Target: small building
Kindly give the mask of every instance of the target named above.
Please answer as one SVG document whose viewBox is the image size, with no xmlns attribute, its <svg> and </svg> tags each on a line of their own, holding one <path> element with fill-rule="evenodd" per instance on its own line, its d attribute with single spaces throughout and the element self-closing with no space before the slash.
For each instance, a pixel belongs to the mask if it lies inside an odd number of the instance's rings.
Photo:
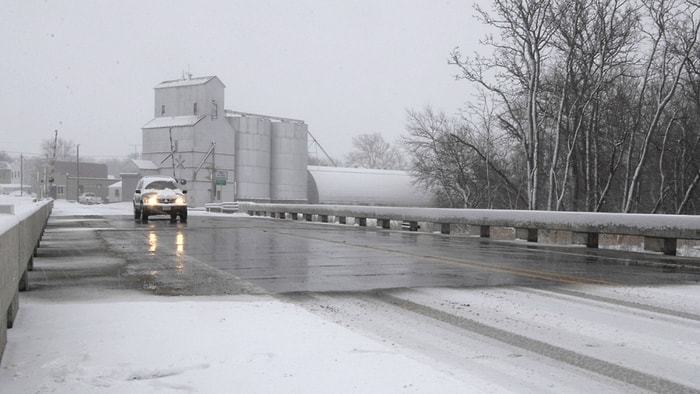
<svg viewBox="0 0 700 394">
<path fill-rule="evenodd" d="M 77 200 L 78 196 L 83 193 L 91 192 L 105 200 L 108 196 L 108 187 L 119 180 L 108 177 L 107 165 L 103 163 L 76 162 L 64 161 L 55 161 L 53 168 L 53 178 L 54 182 L 50 185 L 49 196 L 55 199 Z"/>
<path fill-rule="evenodd" d="M 123 201 L 122 198 L 122 181 L 118 181 L 108 186 L 108 190 L 107 199 L 103 201 L 110 203 Z"/>
<path fill-rule="evenodd" d="M 8 163 L 0 162 L 0 184 L 8 184 L 12 183 L 13 179 L 13 172 Z"/>
<path fill-rule="evenodd" d="M 135 173 L 139 174 L 143 176 L 150 175 L 158 175 L 160 170 L 158 166 L 150 160 L 130 159 L 127 163 L 123 169 L 123 173 Z"/>
</svg>

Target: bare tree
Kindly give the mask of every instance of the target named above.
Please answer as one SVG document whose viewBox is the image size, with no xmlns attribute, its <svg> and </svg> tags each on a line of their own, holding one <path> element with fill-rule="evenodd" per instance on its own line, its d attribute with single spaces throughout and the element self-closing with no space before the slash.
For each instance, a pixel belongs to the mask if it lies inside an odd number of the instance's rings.
<svg viewBox="0 0 700 394">
<path fill-rule="evenodd" d="M 454 168 L 463 168 L 459 163 L 459 157 L 453 157 L 454 151 L 449 150 L 449 140 L 446 136 L 455 129 L 453 122 L 442 113 L 436 113 L 428 106 L 421 112 L 408 110 L 407 115 L 407 126 L 408 136 L 404 136 L 403 143 L 407 150 L 411 161 L 411 171 L 417 179 L 417 183 L 432 191 L 436 196 L 441 205 L 452 207 L 469 207 L 469 191 L 458 181 L 464 178 L 463 174 L 454 174 Z"/>
<path fill-rule="evenodd" d="M 597 143 L 594 131 L 599 129 L 597 111 L 601 103 L 603 89 L 614 85 L 615 81 L 623 77 L 631 63 L 630 56 L 634 48 L 634 28 L 637 22 L 635 10 L 624 0 L 602 0 L 591 3 L 585 0 L 566 1 L 566 12 L 559 12 L 560 18 L 557 31 L 552 41 L 554 59 L 545 77 L 544 89 L 551 98 L 544 114 L 551 118 L 552 152 L 547 152 L 550 157 L 547 208 L 558 210 L 562 208 L 566 194 L 570 189 L 569 184 L 573 177 L 573 168 L 581 168 L 585 187 L 585 208 L 590 211 L 595 189 L 596 168 L 593 150 Z M 573 197 L 572 202 L 577 206 L 577 198 Z M 583 163 L 577 164 L 576 157 Z"/>
<path fill-rule="evenodd" d="M 633 204 L 638 196 L 638 186 L 643 168 L 647 160 L 649 147 L 652 137 L 658 133 L 667 107 L 676 93 L 685 64 L 690 61 L 691 55 L 696 48 L 700 26 L 700 18 L 696 15 L 699 11 L 696 5 L 686 3 L 680 7 L 677 1 L 651 0 L 643 0 L 642 2 L 652 23 L 646 33 L 651 43 L 651 49 L 649 53 L 642 81 L 642 87 L 639 99 L 639 121 L 647 120 L 645 127 L 646 131 L 643 136 L 638 157 L 632 174 L 628 181 L 623 211 L 630 212 Z M 646 102 L 651 102 L 652 117 L 648 120 L 641 114 Z M 627 170 L 633 170 L 631 165 Z"/>
<path fill-rule="evenodd" d="M 320 157 L 317 155 L 312 155 L 310 154 L 308 158 L 308 165 L 315 166 L 326 166 L 333 167 L 337 166 L 337 164 L 341 163 L 339 160 L 334 158 Z"/>
<path fill-rule="evenodd" d="M 406 169 L 405 161 L 400 150 L 396 147 L 385 141 L 380 133 L 373 133 L 371 134 L 363 134 L 353 137 L 353 144 L 354 150 L 347 155 L 346 160 L 346 165 L 352 167 L 357 167 L 375 169 Z"/>
<path fill-rule="evenodd" d="M 481 89 L 477 104 L 469 104 L 461 119 L 448 118 L 429 109 L 419 112 L 410 112 L 404 144 L 411 152 L 412 169 L 423 183 L 438 191 L 451 206 L 518 207 L 524 197 L 528 209 L 567 209 L 601 211 L 691 212 L 696 209 L 697 187 L 700 182 L 700 158 L 696 158 L 700 143 L 700 46 L 697 42 L 700 29 L 700 8 L 697 0 L 560 0 L 539 1 L 494 0 L 493 16 L 477 7 L 478 19 L 495 30 L 500 39 L 489 36 L 481 43 L 493 50 L 489 56 L 477 55 L 465 57 L 456 49 L 450 54 L 449 63 L 459 67 L 458 78 L 467 80 Z"/>
<path fill-rule="evenodd" d="M 71 140 L 67 140 L 61 137 L 56 137 L 58 138 L 44 139 L 41 143 L 41 152 L 42 156 L 52 158 L 55 151 L 55 158 L 58 160 L 68 160 L 76 156 L 76 144 Z"/>
<path fill-rule="evenodd" d="M 700 182 L 700 158 L 696 157 L 700 144 L 700 48 L 696 48 L 694 55 L 690 61 L 686 63 L 686 76 L 682 83 L 683 99 L 679 101 L 683 104 L 685 116 L 678 121 L 680 133 L 679 142 L 676 153 L 673 157 L 675 164 L 674 184 L 675 188 L 674 193 L 676 197 L 676 213 L 681 215 L 692 203 L 692 196 Z"/>
<path fill-rule="evenodd" d="M 539 209 L 539 186 L 540 160 L 542 155 L 540 143 L 541 131 L 539 102 L 543 64 L 549 42 L 556 29 L 559 11 L 552 0 L 538 1 L 494 0 L 495 17 L 477 6 L 478 18 L 484 23 L 497 29 L 500 33 L 500 41 L 496 41 L 493 37 L 488 37 L 484 43 L 494 49 L 493 57 L 489 58 L 477 56 L 470 58 L 464 58 L 457 48 L 451 53 L 450 62 L 460 68 L 461 73 L 458 77 L 476 83 L 494 94 L 502 103 L 504 110 L 500 117 L 502 127 L 515 137 L 520 143 L 526 158 L 527 175 L 528 209 Z M 487 78 L 489 74 L 494 74 L 492 79 Z"/>
<path fill-rule="evenodd" d="M 506 173 L 513 171 L 504 164 L 513 161 L 508 157 L 503 157 L 502 152 L 509 152 L 508 147 L 501 150 L 496 149 L 496 144 L 504 143 L 487 131 L 477 132 L 464 120 L 448 118 L 444 113 L 436 113 L 429 107 L 420 112 L 408 111 L 407 135 L 403 139 L 403 143 L 411 158 L 411 170 L 419 183 L 435 193 L 441 205 L 462 208 L 482 208 L 507 207 L 516 208 L 527 205 L 527 201 L 519 186 L 510 180 Z M 488 119 L 478 123 L 488 128 Z"/>
<path fill-rule="evenodd" d="M 0 162 L 12 163 L 14 161 L 12 157 L 4 151 L 0 151 Z"/>
</svg>

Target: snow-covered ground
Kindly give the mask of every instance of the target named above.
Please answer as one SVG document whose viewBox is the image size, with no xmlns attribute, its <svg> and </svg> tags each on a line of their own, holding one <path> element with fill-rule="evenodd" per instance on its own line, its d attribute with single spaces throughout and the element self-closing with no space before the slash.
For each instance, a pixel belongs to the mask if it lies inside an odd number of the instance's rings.
<svg viewBox="0 0 700 394">
<path fill-rule="evenodd" d="M 8 331 L 8 344 L 0 366 L 0 393 L 122 393 L 181 392 L 222 393 L 419 392 L 423 393 L 464 392 L 569 392 L 614 391 L 641 392 L 640 388 L 578 367 L 554 361 L 537 347 L 544 342 L 564 352 L 605 360 L 641 373 L 661 376 L 700 391 L 700 381 L 694 381 L 700 362 L 700 287 L 696 284 L 681 286 L 621 288 L 590 285 L 573 289 L 426 289 L 395 291 L 389 298 L 417 306 L 407 310 L 371 296 L 317 295 L 289 302 L 271 296 L 161 297 L 130 290 L 110 291 L 76 288 L 21 292 L 19 313 L 14 328 Z M 52 221 L 71 215 L 131 215 L 128 203 L 88 206 L 57 200 Z M 525 343 L 520 347 L 494 340 L 493 334 L 478 331 L 491 326 L 512 334 Z M 474 325 L 472 331 L 457 327 L 441 317 L 443 312 Z M 191 215 L 227 215 L 193 211 Z M 34 265 L 49 263 L 38 258 Z"/>
<path fill-rule="evenodd" d="M 458 392 L 464 383 L 430 366 L 412 359 L 386 344 L 363 336 L 318 317 L 299 307 L 267 297 L 229 296 L 225 297 L 189 297 L 167 298 L 120 292 L 82 301 L 80 294 L 60 294 L 72 301 L 60 298 L 50 301 L 37 300 L 29 293 L 22 295 L 20 313 L 13 329 L 9 331 L 8 345 L 0 371 L 0 391 L 10 393 L 115 393 L 186 392 L 217 393 L 244 392 L 326 392 L 336 390 L 354 392 Z"/>
</svg>

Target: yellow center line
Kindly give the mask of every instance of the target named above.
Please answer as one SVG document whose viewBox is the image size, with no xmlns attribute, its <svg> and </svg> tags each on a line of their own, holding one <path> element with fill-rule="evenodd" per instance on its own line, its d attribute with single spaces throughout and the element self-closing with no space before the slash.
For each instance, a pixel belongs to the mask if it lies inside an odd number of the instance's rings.
<svg viewBox="0 0 700 394">
<path fill-rule="evenodd" d="M 433 256 L 422 255 L 410 252 L 374 246 L 349 243 L 345 241 L 340 241 L 324 239 L 301 234 L 280 232 L 267 229 L 267 231 L 286 236 L 331 243 L 363 249 L 373 250 L 396 255 L 418 258 L 448 264 L 471 267 L 496 272 L 507 273 L 523 277 L 533 278 L 568 284 L 581 284 L 619 285 L 619 283 L 567 274 L 554 273 L 532 269 L 518 268 L 507 268 L 497 267 L 476 261 L 464 259 L 457 259 Z"/>
</svg>

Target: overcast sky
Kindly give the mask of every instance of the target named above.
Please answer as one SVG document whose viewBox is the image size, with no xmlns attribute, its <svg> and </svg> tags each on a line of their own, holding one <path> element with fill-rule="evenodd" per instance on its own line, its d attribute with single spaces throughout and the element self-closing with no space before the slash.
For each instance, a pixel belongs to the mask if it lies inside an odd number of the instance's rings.
<svg viewBox="0 0 700 394">
<path fill-rule="evenodd" d="M 33 154 L 39 153 L 41 140 L 53 138 L 55 128 L 61 137 L 80 144 L 81 157 L 123 156 L 141 149 L 141 127 L 153 117 L 153 87 L 162 81 L 181 78 L 188 69 L 195 77 L 217 75 L 226 86 L 225 109 L 303 119 L 311 132 L 330 154 L 341 159 L 351 148 L 352 136 L 379 131 L 391 143 L 405 132 L 405 111 L 429 106 L 447 113 L 456 113 L 470 97 L 471 88 L 465 81 L 455 81 L 456 67 L 446 64 L 450 51 L 458 45 L 464 54 L 476 51 L 484 30 L 474 18 L 473 0 L 457 1 L 422 0 L 284 1 L 68 1 L 0 0 L 0 45 L 2 85 L 0 92 L 0 151 Z"/>
</svg>

